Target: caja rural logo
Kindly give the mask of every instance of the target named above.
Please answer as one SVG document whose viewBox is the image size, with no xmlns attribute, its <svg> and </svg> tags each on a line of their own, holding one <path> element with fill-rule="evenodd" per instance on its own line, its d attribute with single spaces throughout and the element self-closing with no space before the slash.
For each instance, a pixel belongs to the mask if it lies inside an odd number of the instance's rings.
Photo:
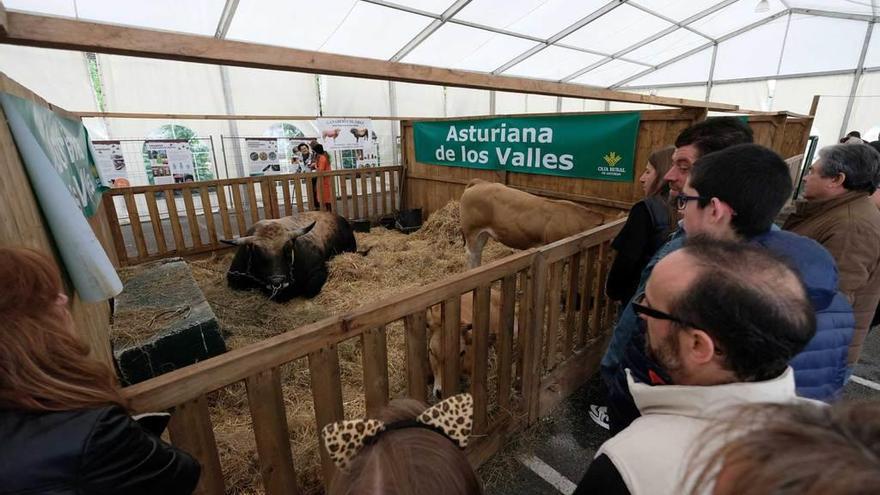
<svg viewBox="0 0 880 495">
<path fill-rule="evenodd" d="M 607 154 L 603 156 L 604 161 L 611 167 L 615 166 L 619 162 L 622 160 L 622 156 L 618 155 L 616 152 L 612 151 Z"/>
</svg>

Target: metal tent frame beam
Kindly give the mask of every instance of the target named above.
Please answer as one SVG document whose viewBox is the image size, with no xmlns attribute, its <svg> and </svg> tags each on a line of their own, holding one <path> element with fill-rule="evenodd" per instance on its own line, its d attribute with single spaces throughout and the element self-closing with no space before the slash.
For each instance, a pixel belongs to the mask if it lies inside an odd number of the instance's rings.
<svg viewBox="0 0 880 495">
<path fill-rule="evenodd" d="M 390 61 L 397 62 L 407 55 L 463 8 L 471 2 L 471 0 L 457 0 L 438 18 L 433 21 L 411 40 L 393 56 L 390 59 Z"/>
<path fill-rule="evenodd" d="M 542 44 L 534 47 L 507 62 L 491 72 L 494 76 L 500 74 L 535 54 L 554 44 L 563 38 L 623 4 L 627 0 L 613 0 L 597 10 L 567 27 L 553 36 L 549 38 Z"/>
<path fill-rule="evenodd" d="M 625 60 L 623 56 L 651 43 L 679 29 L 689 25 L 734 3 L 740 0 L 725 0 L 686 19 L 677 25 L 672 26 L 668 28 L 623 49 L 611 55 L 606 59 L 598 61 L 560 80 L 562 82 L 569 82 L 583 75 L 616 59 Z M 654 65 L 651 71 L 657 70 L 659 66 Z"/>
<path fill-rule="evenodd" d="M 842 122 L 839 136 L 844 136 L 847 132 L 856 94 L 863 71 L 864 63 L 872 35 L 874 23 L 873 21 L 868 23 L 858 64 L 852 84 Z"/>
<path fill-rule="evenodd" d="M 549 44 L 549 39 L 541 38 L 494 27 L 451 17 L 446 19 L 445 24 L 453 24 L 489 32 L 508 36 L 541 44 Z M 439 21 L 444 14 L 436 14 L 422 10 L 382 0 L 360 0 L 360 1 L 400 11 L 428 17 Z M 610 56 L 607 53 L 556 42 L 555 45 L 560 47 L 582 52 L 603 56 Z M 653 66 L 647 63 L 626 59 L 626 61 L 648 67 Z"/>
<path fill-rule="evenodd" d="M 743 27 L 719 38 L 715 42 L 711 42 L 697 47 L 664 62 L 653 68 L 626 78 L 608 88 L 613 89 L 618 88 L 630 82 L 687 58 L 704 50 L 711 47 L 716 43 L 721 43 L 728 40 L 759 27 L 769 23 L 783 16 L 788 15 L 789 11 L 785 10 L 777 13 L 766 18 Z"/>
</svg>

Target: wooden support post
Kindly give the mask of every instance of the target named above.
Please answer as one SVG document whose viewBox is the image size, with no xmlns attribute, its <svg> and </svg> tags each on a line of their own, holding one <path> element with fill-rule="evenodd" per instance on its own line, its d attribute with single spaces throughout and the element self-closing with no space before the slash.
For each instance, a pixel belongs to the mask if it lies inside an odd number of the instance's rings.
<svg viewBox="0 0 880 495">
<path fill-rule="evenodd" d="M 485 433 L 487 425 L 488 391 L 487 385 L 488 371 L 488 350 L 490 315 L 490 286 L 484 285 L 475 289 L 474 294 L 472 333 L 473 340 L 472 344 L 473 358 L 471 380 L 471 393 L 474 401 L 473 428 L 472 434 L 481 435 Z"/>
<path fill-rule="evenodd" d="M 522 375 L 523 387 L 523 396 L 528 414 L 528 425 L 533 423 L 539 418 L 539 396 L 541 376 L 542 339 L 545 321 L 548 269 L 548 262 L 541 252 L 535 254 L 532 267 L 531 284 L 529 299 L 529 304 L 531 308 L 523 347 L 523 371 Z"/>
<path fill-rule="evenodd" d="M 298 178 L 293 180 L 294 195 L 296 202 L 296 208 L 297 212 L 302 212 L 307 209 L 304 202 L 303 198 L 302 189 L 302 179 Z M 306 178 L 305 181 L 310 183 L 310 178 Z"/>
<path fill-rule="evenodd" d="M 257 184 L 256 182 L 246 181 L 244 185 L 246 189 L 249 202 L 250 216 L 253 223 L 257 223 L 260 219 L 259 208 L 255 189 Z M 267 217 L 266 205 L 264 197 L 264 217 Z"/>
<path fill-rule="evenodd" d="M 188 188 L 182 189 L 188 226 L 190 231 L 193 249 L 197 249 L 202 247 L 199 223 L 195 210 L 192 195 L 192 189 Z"/>
<path fill-rule="evenodd" d="M 421 310 L 406 317 L 404 321 L 405 329 L 407 381 L 409 397 L 423 402 L 427 401 L 427 378 L 429 370 L 429 365 L 427 353 L 427 332 L 425 311 Z"/>
<path fill-rule="evenodd" d="M 598 275 L 596 287 L 594 294 L 593 322 L 593 337 L 597 337 L 605 331 L 604 324 L 604 312 L 607 299 L 604 293 L 605 282 L 608 266 L 608 251 L 609 243 L 604 242 L 599 246 L 598 263 Z"/>
<path fill-rule="evenodd" d="M 498 368 L 498 404 L 501 409 L 508 409 L 510 405 L 512 366 L 512 351 L 514 336 L 516 292 L 516 274 L 511 274 L 503 278 L 501 286 L 502 298 L 499 333 L 497 339 Z"/>
<path fill-rule="evenodd" d="M 236 220 L 240 237 L 241 236 L 245 236 L 248 229 L 246 221 L 241 190 L 241 183 L 234 183 L 232 186 L 232 192 L 236 214 Z"/>
<path fill-rule="evenodd" d="M 344 413 L 337 346 L 331 345 L 311 353 L 308 357 L 312 392 L 315 411 L 319 450 L 322 466 L 324 485 L 329 486 L 336 469 L 324 446 L 321 431 L 325 425 L 344 419 Z"/>
<path fill-rule="evenodd" d="M 225 493 L 224 479 L 221 467 L 206 397 L 202 395 L 195 399 L 183 403 L 175 407 L 169 425 L 169 433 L 173 444 L 197 459 L 201 465 L 201 477 L 194 493 L 201 495 L 221 495 Z"/>
<path fill-rule="evenodd" d="M 386 175 L 385 171 L 380 171 L 379 175 L 381 194 L 381 211 L 379 214 L 383 215 L 387 215 L 391 210 L 388 203 L 388 197 L 386 179 Z"/>
<path fill-rule="evenodd" d="M 388 371 L 386 334 L 384 326 L 370 329 L 361 334 L 366 411 L 368 416 L 377 417 L 381 410 L 387 405 L 389 392 L 388 385 Z"/>
<path fill-rule="evenodd" d="M 167 254 L 167 247 L 161 218 L 159 214 L 156 200 L 155 193 L 145 193 L 144 197 L 148 210 L 151 224 L 156 243 L 159 256 Z"/>
<path fill-rule="evenodd" d="M 316 177 L 309 177 L 305 179 L 307 197 L 305 201 L 310 211 L 314 209 L 314 204 L 316 191 L 316 187 L 320 189 L 320 178 L 318 178 L 318 182 L 315 184 L 312 183 L 312 179 Z M 321 210 L 321 206 L 319 203 L 317 206 L 317 210 Z M 320 197 L 319 202 L 320 204 Z"/>
<path fill-rule="evenodd" d="M 202 185 L 199 190 L 202 209 L 205 220 L 209 238 L 208 241 L 211 246 L 218 246 L 218 241 L 214 218 L 208 187 L 204 185 Z"/>
<path fill-rule="evenodd" d="M 550 278 L 548 296 L 548 303 L 547 330 L 543 355 L 543 365 L 544 369 L 548 370 L 553 368 L 557 361 L 560 311 L 561 297 L 561 276 L 563 261 L 562 260 L 552 263 L 550 269 Z"/>
<path fill-rule="evenodd" d="M 291 452 L 290 439 L 279 371 L 277 367 L 253 375 L 246 380 L 248 400 L 259 458 L 259 466 L 264 488 L 268 495 L 299 494 L 299 490 Z"/>
<path fill-rule="evenodd" d="M 461 310 L 460 295 L 445 300 L 442 304 L 442 319 L 443 323 L 441 345 L 442 392 L 444 398 L 452 396 L 457 394 L 460 380 L 460 314 Z"/>
<path fill-rule="evenodd" d="M 164 193 L 166 201 L 166 205 L 172 229 L 173 236 L 175 241 L 175 250 L 177 253 L 181 253 L 187 249 L 184 241 L 183 232 L 180 223 L 173 189 L 165 189 Z"/>
<path fill-rule="evenodd" d="M 284 215 L 289 216 L 293 214 L 291 199 L 290 187 L 291 181 L 288 179 L 283 179 L 281 183 L 282 187 L 282 193 L 284 204 Z M 299 180 L 295 180 L 294 183 L 299 183 Z"/>
<path fill-rule="evenodd" d="M 124 266 L 128 265 L 128 257 L 124 240 L 118 218 L 114 200 L 115 196 L 110 194 L 104 194 L 102 200 L 103 204 L 103 208 L 106 213 L 114 246 L 120 266 Z"/>
<path fill-rule="evenodd" d="M 124 196 L 130 224 L 138 253 L 138 258 L 142 259 L 147 257 L 149 254 L 147 249 L 139 213 L 134 195 L 130 191 L 126 191 Z"/>
<path fill-rule="evenodd" d="M 591 302 L 593 298 L 593 291 L 595 271 L 595 252 L 597 248 L 591 247 L 582 251 L 582 257 L 584 261 L 584 270 L 585 274 L 581 281 L 580 290 L 581 297 L 580 314 L 578 325 L 578 340 L 577 347 L 581 347 L 587 344 L 589 336 L 589 330 L 591 322 L 590 318 Z"/>
<path fill-rule="evenodd" d="M 218 185 L 216 188 L 219 210 L 223 231 L 224 239 L 231 239 L 233 236 L 231 225 L 227 199 L 225 191 L 227 186 Z"/>
<path fill-rule="evenodd" d="M 580 253 L 577 253 L 570 258 L 569 267 L 569 271 L 568 290 L 566 300 L 565 334 L 563 346 L 563 352 L 564 358 L 570 357 L 574 350 L 574 335 L 578 328 L 577 321 L 577 300 L 580 298 L 583 305 L 586 294 L 582 292 L 578 294 L 580 268 L 581 258 Z"/>
<path fill-rule="evenodd" d="M 371 219 L 370 210 L 370 202 L 369 191 L 367 185 L 366 175 L 365 171 L 360 173 L 361 196 L 363 200 L 363 219 Z"/>
</svg>

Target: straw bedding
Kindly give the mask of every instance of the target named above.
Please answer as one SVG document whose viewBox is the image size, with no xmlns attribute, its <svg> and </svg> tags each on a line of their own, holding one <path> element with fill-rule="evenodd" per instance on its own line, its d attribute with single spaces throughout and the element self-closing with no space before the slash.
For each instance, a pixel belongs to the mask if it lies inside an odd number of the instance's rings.
<svg viewBox="0 0 880 495">
<path fill-rule="evenodd" d="M 432 215 L 419 231 L 409 236 L 379 227 L 366 234 L 356 233 L 359 249 L 370 248 L 368 256 L 349 253 L 338 256 L 329 262 L 329 279 L 320 294 L 312 300 L 296 299 L 282 305 L 269 301 L 260 292 L 235 292 L 226 286 L 225 273 L 231 261 L 232 253 L 190 262 L 192 273 L 216 315 L 230 349 L 235 349 L 377 300 L 393 296 L 466 270 L 466 257 L 459 225 L 459 206 L 457 201 L 452 201 Z M 244 383 L 238 383 L 210 395 L 211 412 L 228 494 L 263 493 L 256 457 L 256 450 Z M 320 472 L 309 371 L 307 359 L 299 359 L 281 368 L 282 382 L 293 456 L 301 487 L 308 493 L 320 492 Z M 338 345 L 345 417 L 352 418 L 364 416 L 362 360 L 359 339 L 351 339 Z M 405 352 L 402 321 L 387 325 L 389 390 L 392 397 L 401 396 L 405 389 Z M 151 315 L 140 316 L 116 323 L 112 338 L 127 342 L 138 341 L 137 322 L 151 321 Z M 483 254 L 484 263 L 510 255 L 515 251 L 490 240 Z"/>
</svg>

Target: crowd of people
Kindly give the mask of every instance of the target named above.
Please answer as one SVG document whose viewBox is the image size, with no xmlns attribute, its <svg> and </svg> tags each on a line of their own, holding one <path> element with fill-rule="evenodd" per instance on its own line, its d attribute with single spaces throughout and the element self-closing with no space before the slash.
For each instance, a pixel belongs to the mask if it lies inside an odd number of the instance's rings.
<svg viewBox="0 0 880 495">
<path fill-rule="evenodd" d="M 611 434 L 592 459 L 575 493 L 618 494 L 865 494 L 880 491 L 880 403 L 840 403 L 841 391 L 853 373 L 880 300 L 880 208 L 875 193 L 880 183 L 880 143 L 865 143 L 856 135 L 821 150 L 804 180 L 803 196 L 780 228 L 775 222 L 795 191 L 788 166 L 774 151 L 753 143 L 752 130 L 738 118 L 710 118 L 683 131 L 672 146 L 654 151 L 640 180 L 646 198 L 636 203 L 612 247 L 617 253 L 605 290 L 622 307 L 600 369 L 607 402 L 602 410 Z M 49 257 L 29 249 L 2 247 L 0 257 L 0 381 L 0 493 L 104 494 L 192 493 L 201 471 L 195 458 L 160 439 L 168 416 L 130 417 L 112 369 L 91 357 L 89 349 L 77 336 L 59 272 Z M 484 490 L 465 453 L 472 421 L 473 399 L 465 393 L 429 407 L 414 400 L 394 400 L 377 418 L 336 422 L 322 429 L 323 447 L 339 469 L 328 490 L 334 494 L 479 494 Z M 301 145 L 299 151 L 317 171 L 329 170 L 329 159 L 320 145 Z M 329 209 L 329 182 L 320 188 L 314 178 L 314 206 Z"/>
</svg>

